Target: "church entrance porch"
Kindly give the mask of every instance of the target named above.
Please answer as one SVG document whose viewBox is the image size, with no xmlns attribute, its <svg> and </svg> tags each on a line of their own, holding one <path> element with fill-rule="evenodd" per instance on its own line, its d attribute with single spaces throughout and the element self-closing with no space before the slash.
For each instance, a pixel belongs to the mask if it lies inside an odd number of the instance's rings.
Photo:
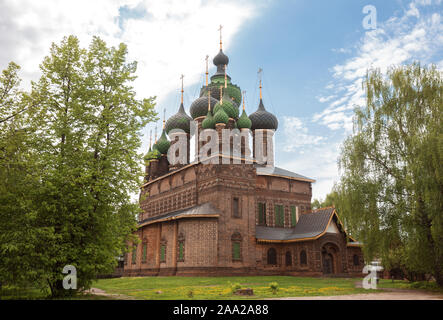
<svg viewBox="0 0 443 320">
<path fill-rule="evenodd" d="M 332 255 L 325 252 L 322 253 L 323 265 L 323 274 L 328 275 L 328 274 L 332 274 L 334 273 L 333 262 L 333 257 Z"/>
<path fill-rule="evenodd" d="M 333 275 L 339 273 L 339 266 L 340 264 L 338 260 L 339 256 L 339 251 L 338 247 L 334 244 L 330 243 L 328 243 L 323 246 L 321 251 L 322 263 L 322 271 L 324 275 Z"/>
</svg>

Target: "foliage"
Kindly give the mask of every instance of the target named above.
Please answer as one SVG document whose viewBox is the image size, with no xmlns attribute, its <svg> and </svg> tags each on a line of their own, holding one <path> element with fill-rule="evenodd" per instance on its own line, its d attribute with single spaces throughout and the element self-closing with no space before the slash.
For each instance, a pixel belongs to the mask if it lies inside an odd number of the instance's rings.
<svg viewBox="0 0 443 320">
<path fill-rule="evenodd" d="M 272 293 L 275 294 L 278 292 L 279 286 L 277 282 L 271 282 L 269 285 L 270 288 Z"/>
<path fill-rule="evenodd" d="M 126 251 L 126 242 L 132 239 L 130 235 L 136 226 L 136 216 L 140 210 L 137 204 L 131 202 L 130 195 L 138 190 L 142 174 L 141 168 L 142 156 L 137 153 L 140 143 L 140 132 L 144 125 L 155 117 L 153 98 L 138 100 L 131 84 L 135 78 L 136 62 L 127 62 L 127 49 L 124 44 L 109 48 L 101 39 L 94 37 L 88 49 L 80 48 L 78 39 L 72 35 L 63 39 L 60 44 L 53 44 L 48 55 L 41 65 L 42 76 L 38 82 L 32 84 L 32 93 L 17 95 L 12 90 L 6 103 L 22 111 L 2 124 L 1 135 L 5 135 L 13 129 L 23 134 L 9 136 L 3 148 L 8 151 L 0 156 L 0 189 L 2 196 L 0 218 L 1 233 L 0 240 L 0 281 L 13 284 L 34 282 L 41 287 L 49 287 L 53 296 L 67 294 L 61 287 L 63 277 L 62 270 L 65 265 L 76 266 L 78 279 L 77 284 L 80 289 L 88 288 L 97 275 L 112 272 L 117 263 L 116 258 Z M 0 109 L 4 119 L 4 109 Z"/>
<path fill-rule="evenodd" d="M 161 155 L 159 151 L 157 149 L 153 149 L 146 154 L 144 158 L 146 164 L 150 162 L 150 161 L 155 159 L 159 159 Z"/>
<path fill-rule="evenodd" d="M 231 292 L 234 294 L 235 293 L 242 288 L 240 284 L 239 283 L 235 283 L 231 285 Z"/>
<path fill-rule="evenodd" d="M 338 203 L 339 197 L 339 196 L 338 192 L 333 190 L 326 196 L 325 200 L 322 201 L 321 199 L 314 199 L 311 204 L 311 206 L 312 210 L 328 207 L 334 206 Z"/>
<path fill-rule="evenodd" d="M 339 211 L 351 233 L 364 243 L 365 260 L 370 260 L 376 256 L 381 257 L 385 267 L 402 269 L 411 280 L 418 279 L 418 275 L 432 274 L 439 285 L 443 286 L 443 130 L 442 122 L 443 97 L 442 72 L 433 66 L 428 68 L 415 64 L 391 68 L 384 77 L 379 70 L 369 70 L 363 85 L 366 91 L 366 106 L 355 110 L 355 133 L 345 141 L 340 157 L 341 179 L 335 190 L 339 195 Z"/>
</svg>

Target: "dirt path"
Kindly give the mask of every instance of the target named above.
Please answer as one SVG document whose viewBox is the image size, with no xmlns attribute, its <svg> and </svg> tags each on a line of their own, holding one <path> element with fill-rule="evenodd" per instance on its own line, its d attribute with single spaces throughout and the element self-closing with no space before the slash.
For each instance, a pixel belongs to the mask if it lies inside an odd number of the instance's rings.
<svg viewBox="0 0 443 320">
<path fill-rule="evenodd" d="M 299 297 L 290 297 L 271 299 L 269 300 L 443 300 L 443 294 L 434 293 L 418 290 L 396 289 L 389 289 L 383 288 L 382 292 L 372 293 L 367 293 L 355 294 L 332 296 L 321 296 Z M 104 296 L 115 299 L 126 300 L 137 300 L 133 297 L 118 294 L 110 294 L 98 288 L 92 288 L 85 293 Z"/>
<path fill-rule="evenodd" d="M 379 289 L 383 292 L 372 293 L 352 294 L 348 295 L 330 296 L 323 296 L 301 297 L 296 297 L 280 298 L 280 300 L 443 300 L 443 295 L 419 290 L 395 289 Z"/>
<path fill-rule="evenodd" d="M 133 297 L 132 297 L 120 294 L 112 294 L 108 293 L 101 289 L 96 288 L 92 288 L 84 292 L 86 293 L 96 295 L 109 297 L 110 298 L 122 300 L 137 300 Z"/>
</svg>

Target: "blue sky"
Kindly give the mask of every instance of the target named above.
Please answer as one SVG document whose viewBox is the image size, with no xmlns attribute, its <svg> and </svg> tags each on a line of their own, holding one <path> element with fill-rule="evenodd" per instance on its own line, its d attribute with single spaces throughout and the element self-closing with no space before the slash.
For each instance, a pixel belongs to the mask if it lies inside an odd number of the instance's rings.
<svg viewBox="0 0 443 320">
<path fill-rule="evenodd" d="M 346 136 L 352 133 L 352 113 L 355 105 L 364 104 L 360 82 L 367 68 L 376 66 L 384 71 L 392 64 L 402 64 L 417 60 L 425 64 L 434 63 L 443 69 L 443 0 L 420 0 L 366 1 L 353 0 L 315 1 L 258 1 L 140 0 L 52 1 L 4 0 L 0 4 L 0 69 L 13 59 L 23 67 L 22 75 L 25 85 L 39 76 L 38 65 L 47 53 L 51 42 L 59 41 L 63 35 L 74 34 L 79 37 L 83 46 L 87 46 L 93 35 L 99 35 L 112 46 L 124 41 L 128 46 L 130 59 L 139 61 L 138 77 L 135 87 L 140 98 L 157 95 L 157 110 L 161 113 L 165 107 L 169 117 L 177 111 L 180 97 L 180 75 L 185 74 L 185 108 L 189 108 L 204 83 L 204 59 L 207 53 L 211 59 L 218 51 L 218 25 L 223 24 L 224 51 L 230 58 L 228 70 L 233 82 L 246 91 L 246 103 L 248 115 L 258 106 L 258 67 L 263 68 L 264 100 L 265 107 L 279 118 L 279 128 L 276 135 L 276 165 L 318 180 L 313 186 L 313 198 L 324 198 L 338 178 L 337 160 L 340 146 Z M 377 29 L 364 30 L 362 23 L 366 15 L 362 11 L 367 4 L 376 7 Z M 151 125 L 145 129 L 142 151 L 146 151 L 149 138 L 147 133 L 155 126 Z M 211 62 L 210 74 L 216 71 Z"/>
</svg>

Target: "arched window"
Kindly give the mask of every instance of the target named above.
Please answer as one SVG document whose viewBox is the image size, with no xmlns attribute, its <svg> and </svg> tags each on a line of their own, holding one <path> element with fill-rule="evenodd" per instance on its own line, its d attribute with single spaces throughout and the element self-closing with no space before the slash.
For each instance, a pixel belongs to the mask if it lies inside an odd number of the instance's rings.
<svg viewBox="0 0 443 320">
<path fill-rule="evenodd" d="M 267 264 L 270 265 L 276 265 L 277 263 L 277 254 L 275 249 L 273 248 L 269 248 L 267 252 Z"/>
<path fill-rule="evenodd" d="M 232 260 L 235 261 L 240 261 L 242 260 L 241 247 L 242 237 L 240 233 L 239 232 L 235 232 L 231 237 L 232 247 Z"/>
<path fill-rule="evenodd" d="M 359 264 L 359 256 L 356 254 L 354 254 L 353 257 L 353 262 L 354 266 L 358 266 Z"/>
<path fill-rule="evenodd" d="M 285 262 L 286 266 L 292 266 L 292 256 L 290 251 L 287 251 L 285 255 Z"/>
<path fill-rule="evenodd" d="M 307 255 L 305 250 L 302 250 L 300 253 L 300 264 L 303 265 L 307 265 Z"/>
</svg>

